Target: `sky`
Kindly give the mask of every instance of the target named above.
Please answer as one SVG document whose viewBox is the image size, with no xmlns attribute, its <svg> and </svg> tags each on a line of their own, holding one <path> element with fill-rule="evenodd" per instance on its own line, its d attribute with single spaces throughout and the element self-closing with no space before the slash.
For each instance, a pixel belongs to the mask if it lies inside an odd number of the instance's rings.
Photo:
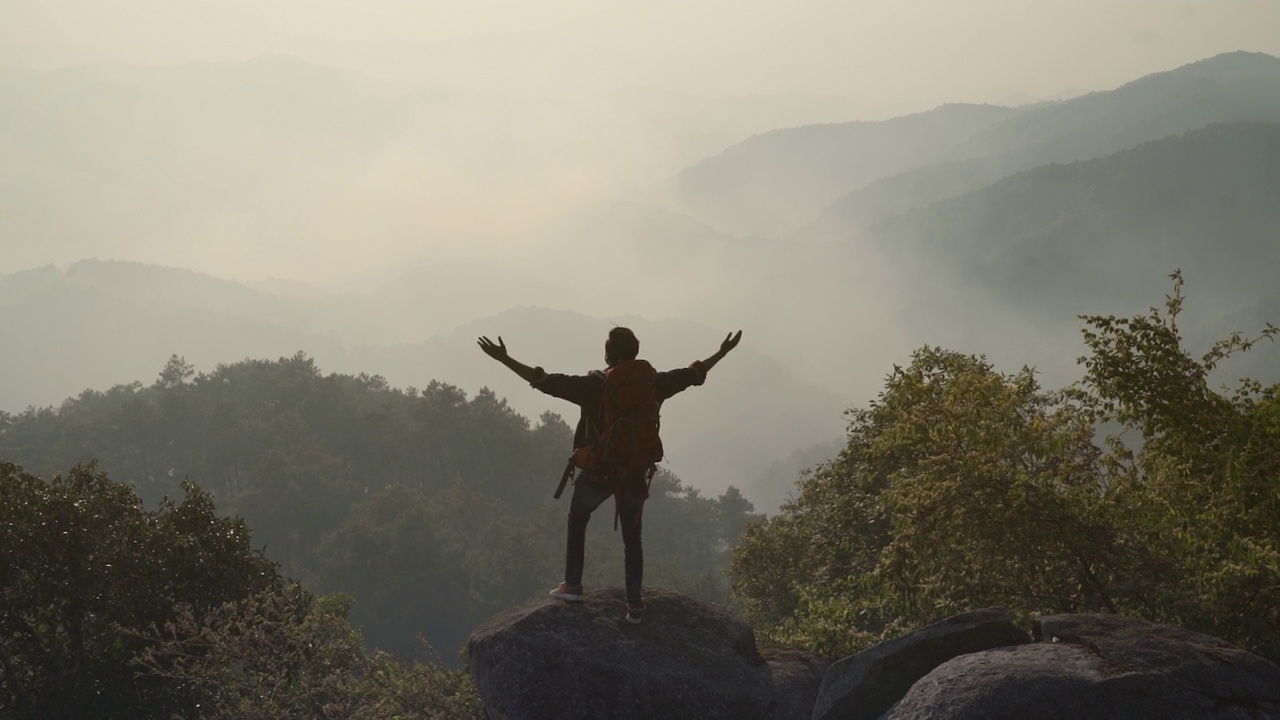
<svg viewBox="0 0 1280 720">
<path fill-rule="evenodd" d="M 403 97 L 423 87 L 462 92 L 432 115 L 418 106 L 406 131 L 358 130 L 381 143 L 373 150 L 329 141 L 316 123 L 274 128 L 270 136 L 219 118 L 224 108 L 201 105 L 199 99 L 156 89 L 114 130 L 89 113 L 76 117 L 77 89 L 54 77 L 37 80 L 56 90 L 53 111 L 71 113 L 55 122 L 45 119 L 46 106 L 15 94 L 20 111 L 0 116 L 1 181 L 15 186 L 0 233 L 20 246 L 0 255 L 0 274 L 92 256 L 183 266 L 241 280 L 281 277 L 315 283 L 376 280 L 416 253 L 493 248 L 498 254 L 524 242 L 525 228 L 542 226 L 584 205 L 640 192 L 756 133 L 797 125 L 890 117 L 950 102 L 1029 103 L 1113 88 L 1134 79 L 1228 51 L 1245 50 L 1280 55 L 1280 0 L 795 0 L 466 0 L 0 0 L 0 70 L 44 71 L 112 62 L 147 68 L 281 56 L 361 74 L 362 88 L 386 79 Z M 269 118 L 272 105 L 240 97 L 250 112 Z"/>
<path fill-rule="evenodd" d="M 265 54 L 286 53 L 311 62 L 352 68 L 382 78 L 504 93 L 572 95 L 635 87 L 654 87 L 716 97 L 789 92 L 821 93 L 866 98 L 870 105 L 895 102 L 999 101 L 1109 88 L 1133 78 L 1226 51 L 1247 50 L 1280 54 L 1280 3 L 1276 0 L 882 0 L 699 0 L 363 0 L 45 0 L 0 0 L 0 67 L 40 69 L 105 62 L 157 65 L 214 60 L 242 60 Z"/>
</svg>

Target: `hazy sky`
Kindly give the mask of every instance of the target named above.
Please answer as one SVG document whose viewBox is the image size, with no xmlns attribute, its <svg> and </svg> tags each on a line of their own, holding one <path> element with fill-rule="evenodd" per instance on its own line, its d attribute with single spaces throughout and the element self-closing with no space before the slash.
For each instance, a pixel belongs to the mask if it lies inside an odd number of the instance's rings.
<svg viewBox="0 0 1280 720">
<path fill-rule="evenodd" d="M 355 68 L 382 77 L 508 92 L 577 93 L 618 87 L 653 86 L 716 96 L 797 91 L 865 97 L 870 104 L 898 101 L 1003 100 L 1017 95 L 1048 96 L 1076 89 L 1106 89 L 1133 78 L 1229 50 L 1249 50 L 1280 54 L 1280 0 L 813 0 L 643 0 L 252 0 L 0 0 L 0 66 L 48 69 L 65 65 L 114 61 L 146 65 L 206 60 L 241 60 L 268 53 L 287 53 L 309 61 Z"/>
<path fill-rule="evenodd" d="M 375 137 L 374 151 L 325 141 L 310 119 L 272 135 L 252 123 L 270 121 L 272 106 L 241 97 L 242 107 L 212 108 L 166 94 L 112 125 L 90 117 L 47 123 L 61 140 L 44 149 L 43 110 L 37 101 L 5 129 L 18 133 L 6 149 L 33 166 L 0 157 L 27 194 L 14 201 L 7 241 L 17 238 L 20 252 L 1 253 L 0 273 L 97 256 L 191 267 L 224 276 L 259 278 L 274 275 L 317 282 L 399 268 L 403 257 L 456 244 L 468 250 L 525 243 L 524 232 L 586 203 L 646 187 L 754 133 L 797 124 L 880 118 L 950 102 L 1022 103 L 1109 88 L 1226 51 L 1247 50 L 1280 55 L 1280 0 L 795 0 L 363 0 L 0 0 L 0 67 L 39 70 L 108 62 L 153 66 L 285 55 L 398 81 L 526 97 L 466 94 L 464 104 L 418 114 L 403 134 L 355 125 L 355 135 Z M 719 98 L 752 94 L 813 93 L 830 98 L 787 96 L 700 112 L 688 96 L 664 105 L 660 93 L 618 93 L 643 99 L 632 105 L 594 102 L 598 93 L 639 87 Z M 62 111 L 75 87 L 57 87 Z"/>
</svg>

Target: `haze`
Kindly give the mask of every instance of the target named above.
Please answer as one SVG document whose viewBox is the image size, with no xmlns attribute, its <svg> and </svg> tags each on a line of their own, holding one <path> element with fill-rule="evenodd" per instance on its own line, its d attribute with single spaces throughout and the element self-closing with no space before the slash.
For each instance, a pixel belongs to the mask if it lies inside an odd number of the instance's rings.
<svg viewBox="0 0 1280 720">
<path fill-rule="evenodd" d="M 67 0 L 11 2 L 0 38 L 0 66 L 42 68 L 105 62 L 159 65 L 205 60 L 242 60 L 276 52 L 397 80 L 526 95 L 592 92 L 647 86 L 709 96 L 794 92 L 827 93 L 861 98 L 875 106 L 904 101 L 930 105 L 947 101 L 998 102 L 1011 92 L 1042 96 L 1076 88 L 1101 89 L 1150 72 L 1229 50 L 1277 50 L 1280 7 L 1270 0 L 1224 0 L 1220 2 L 973 0 L 961 3 L 931 0 L 898 3 L 834 0 L 789 3 L 712 1 L 599 3 L 581 0 L 438 2 L 375 0 L 357 5 L 329 0 L 303 3 L 274 0 L 130 0 L 108 3 Z"/>
<path fill-rule="evenodd" d="M 501 246 L 524 229 L 583 203 L 655 182 L 754 133 L 808 123 L 881 118 L 951 102 L 1018 104 L 1113 87 L 1136 77 L 1230 50 L 1280 51 L 1280 5 L 1270 0 L 1229 0 L 1211 3 L 983 0 L 976 2 L 631 3 L 607 4 L 586 1 L 429 3 L 383 0 L 366 3 L 245 1 L 7 2 L 0 27 L 0 67 L 41 71 L 114 62 L 147 68 L 202 62 L 241 62 L 277 54 L 389 81 L 376 92 L 412 106 L 400 127 L 377 127 L 385 112 L 341 118 L 347 132 L 372 136 L 361 157 L 321 158 L 300 175 L 276 156 L 234 165 L 190 158 L 200 147 L 176 147 L 183 173 L 212 176 L 192 192 L 242 193 L 259 198 L 261 207 L 184 215 L 155 229 L 136 207 L 97 218 L 85 207 L 36 208 L 33 217 L 9 221 L 0 272 L 97 255 L 167 263 L 250 280 L 273 276 L 319 283 L 398 266 L 406 254 L 444 245 Z M 182 116 L 138 120 L 147 135 L 171 127 L 216 157 L 231 128 L 181 127 Z M 207 117 L 211 110 L 190 96 L 155 100 L 167 111 Z M 41 210 L 92 218 L 92 228 L 56 226 Z M 144 85 L 144 101 L 164 92 L 163 81 L 143 73 L 122 82 Z M 422 111 L 423 92 L 448 92 L 443 113 Z M 123 168 L 131 176 L 171 168 Z M 10 132 L 9 142 L 21 146 L 30 139 Z M 308 125 L 325 119 L 289 118 Z"/>
<path fill-rule="evenodd" d="M 1138 311 L 1162 299 L 1174 268 L 1187 271 L 1190 329 L 1206 339 L 1270 319 L 1277 274 L 1274 131 L 1280 112 L 1280 3 L 1262 0 L 1170 3 L 1127 1 L 702 3 L 312 1 L 0 2 L 0 337 L 20 338 L 27 351 L 0 356 L 0 412 L 56 403 L 83 390 L 152 379 L 174 353 L 206 372 L 219 363 L 308 352 L 325 372 L 381 374 L 398 387 L 448 381 L 473 394 L 487 384 L 528 417 L 573 410 L 537 394 L 477 353 L 476 335 L 505 336 L 520 359 L 576 373 L 594 367 L 610 322 L 635 325 L 651 360 L 668 367 L 708 355 L 728 330 L 744 329 L 744 346 L 696 399 L 663 412 L 675 472 L 696 488 L 750 487 L 769 466 L 784 475 L 839 447 L 843 409 L 874 397 L 886 373 L 924 343 L 993 356 L 1005 370 L 1035 364 L 1052 383 L 1073 378 L 1080 313 Z M 771 509 L 782 496 L 778 488 L 749 496 Z"/>
</svg>

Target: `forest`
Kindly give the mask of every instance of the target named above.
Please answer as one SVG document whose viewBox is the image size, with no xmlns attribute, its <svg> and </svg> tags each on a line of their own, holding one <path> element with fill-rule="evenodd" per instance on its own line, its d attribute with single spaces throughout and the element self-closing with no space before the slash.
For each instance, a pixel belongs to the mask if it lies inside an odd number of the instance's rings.
<svg viewBox="0 0 1280 720">
<path fill-rule="evenodd" d="M 275 361 L 245 361 L 200 375 L 174 356 L 151 385 L 126 385 L 69 399 L 62 406 L 0 415 L 0 548 L 10 560 L 0 571 L 3 688 L 0 710 L 21 717 L 480 717 L 469 679 L 448 657 L 486 614 L 540 597 L 559 570 L 564 510 L 550 496 L 571 436 L 563 420 L 549 413 L 533 425 L 488 391 L 471 398 L 445 383 L 397 390 L 378 377 L 326 375 L 300 354 Z M 735 489 L 709 499 L 660 473 L 646 518 L 648 583 L 735 607 L 751 620 L 763 644 L 805 648 L 833 659 L 959 611 L 1000 603 L 1021 614 L 1114 611 L 1211 633 L 1276 660 L 1280 649 L 1280 385 L 1247 380 L 1215 390 L 1209 374 L 1280 330 L 1269 324 L 1254 335 L 1232 334 L 1196 357 L 1177 327 L 1184 300 L 1179 273 L 1164 306 L 1134 317 L 1084 316 L 1084 378 L 1064 389 L 1043 389 L 1031 367 L 1005 374 L 983 358 L 925 346 L 890 373 L 877 400 L 849 410 L 846 444 L 837 458 L 800 475 L 793 498 L 771 517 L 759 517 Z M 620 584 L 619 541 L 598 536 L 588 542 L 588 578 L 597 585 Z"/>
<path fill-rule="evenodd" d="M 46 478 L 90 461 L 116 481 L 130 485 L 147 507 L 181 494 L 181 484 L 189 479 L 210 495 L 223 515 L 242 517 L 253 531 L 253 543 L 290 578 L 320 592 L 350 594 L 354 618 L 374 645 L 397 653 L 413 654 L 418 632 L 450 660 L 474 624 L 501 608 L 537 597 L 559 580 L 566 505 L 551 498 L 572 446 L 572 431 L 559 416 L 547 413 L 534 425 L 486 390 L 471 398 L 449 384 L 434 382 L 424 389 L 391 387 L 379 377 L 324 375 L 311 359 L 300 354 L 274 361 L 243 361 L 198 375 L 180 358 L 172 358 L 151 385 L 120 385 L 103 392 L 87 391 L 59 406 L 0 416 L 0 456 Z M 710 499 L 663 472 L 654 479 L 647 534 L 653 557 L 647 572 L 652 581 L 709 600 L 727 599 L 727 549 L 754 515 L 736 488 Z M 597 522 L 588 563 L 602 583 L 621 579 L 621 565 L 609 522 Z"/>
</svg>

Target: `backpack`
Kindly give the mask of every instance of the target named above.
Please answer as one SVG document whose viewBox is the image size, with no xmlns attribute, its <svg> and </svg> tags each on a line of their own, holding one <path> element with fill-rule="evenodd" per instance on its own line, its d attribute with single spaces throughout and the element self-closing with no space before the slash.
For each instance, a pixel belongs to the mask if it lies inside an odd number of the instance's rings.
<svg viewBox="0 0 1280 720">
<path fill-rule="evenodd" d="M 651 474 L 664 455 L 660 436 L 660 404 L 656 388 L 656 371 L 647 361 L 637 359 L 617 364 L 606 370 L 602 394 L 602 427 L 597 441 L 590 446 L 574 449 L 574 464 L 599 476 L 611 476 L 619 484 L 625 476 Z"/>
</svg>

